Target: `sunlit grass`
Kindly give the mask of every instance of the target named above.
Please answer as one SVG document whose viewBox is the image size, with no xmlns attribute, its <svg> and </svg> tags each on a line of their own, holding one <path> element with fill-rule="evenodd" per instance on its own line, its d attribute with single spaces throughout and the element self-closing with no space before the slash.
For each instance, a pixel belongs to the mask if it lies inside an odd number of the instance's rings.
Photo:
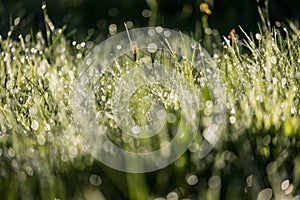
<svg viewBox="0 0 300 200">
<path fill-rule="evenodd" d="M 243 32 L 245 40 L 236 40 L 232 45 L 225 39 L 226 43 L 224 47 L 223 54 L 218 60 L 219 65 L 225 81 L 227 90 L 228 110 L 228 131 L 224 139 L 237 148 L 239 148 L 237 156 L 244 157 L 245 170 L 249 173 L 251 179 L 254 178 L 250 188 L 245 187 L 245 191 L 255 198 L 260 189 L 255 186 L 269 183 L 275 198 L 284 199 L 291 197 L 292 194 L 299 194 L 299 189 L 295 187 L 299 185 L 298 173 L 299 163 L 296 155 L 299 149 L 299 141 L 300 104 L 299 100 L 300 88 L 299 82 L 300 52 L 300 31 L 291 24 L 291 27 L 274 27 L 270 28 L 264 23 L 259 33 L 251 34 Z M 282 181 L 286 179 L 290 181 L 289 189 L 282 189 Z M 241 53 L 246 50 L 249 53 Z M 227 146 L 227 148 L 232 148 L 232 146 Z"/>
<path fill-rule="evenodd" d="M 292 24 L 288 26 L 269 27 L 263 23 L 259 33 L 239 35 L 241 39 L 235 38 L 233 44 L 225 38 L 221 48 L 210 49 L 219 71 L 225 84 L 227 99 L 227 128 L 215 150 L 201 161 L 194 153 L 199 146 L 196 140 L 186 153 L 169 168 L 156 174 L 155 178 L 150 179 L 147 175 L 128 175 L 127 187 L 121 185 L 114 188 L 122 195 L 133 198 L 144 198 L 147 194 L 154 198 L 160 196 L 170 199 L 176 195 L 182 198 L 190 198 L 215 199 L 221 196 L 227 199 L 246 198 L 256 199 L 258 195 L 272 195 L 277 199 L 286 199 L 300 194 L 300 157 L 296 154 L 299 150 L 300 94 L 300 30 Z M 50 23 L 50 19 L 46 18 L 47 33 L 43 35 L 40 31 L 36 34 L 20 35 L 18 39 L 13 39 L 10 31 L 6 37 L 0 37 L 0 124 L 0 196 L 4 199 L 82 199 L 102 196 L 101 179 L 97 174 L 92 174 L 94 165 L 100 167 L 83 148 L 73 122 L 71 105 L 73 96 L 72 89 L 76 76 L 85 56 L 93 47 L 93 42 L 80 42 L 72 41 L 65 36 L 64 28 L 58 30 Z M 104 169 L 106 175 L 118 185 L 119 174 Z M 104 79 L 103 86 L 113 84 L 108 80 Z M 111 96 L 109 92 L 103 101 L 107 102 Z M 139 123 L 144 124 L 146 119 L 138 118 Z"/>
<path fill-rule="evenodd" d="M 31 199 L 35 196 L 45 199 L 54 199 L 58 194 L 63 197 L 66 193 L 61 185 L 62 183 L 59 177 L 54 176 L 55 168 L 63 172 L 70 166 L 80 169 L 91 164 L 89 156 L 81 157 L 84 153 L 72 121 L 71 111 L 72 85 L 76 75 L 76 71 L 81 62 L 89 44 L 85 43 L 76 44 L 66 39 L 62 29 L 54 29 L 47 40 L 40 31 L 36 35 L 30 34 L 24 36 L 20 35 L 18 40 L 11 39 L 10 32 L 5 39 L 1 39 L 1 50 L 0 59 L 1 70 L 0 74 L 1 88 L 0 116 L 1 120 L 1 193 L 3 197 Z"/>
</svg>

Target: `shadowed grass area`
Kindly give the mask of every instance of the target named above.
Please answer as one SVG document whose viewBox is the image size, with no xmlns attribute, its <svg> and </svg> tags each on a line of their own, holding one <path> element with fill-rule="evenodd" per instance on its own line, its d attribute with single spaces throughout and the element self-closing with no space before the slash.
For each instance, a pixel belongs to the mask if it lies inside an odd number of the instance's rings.
<svg viewBox="0 0 300 200">
<path fill-rule="evenodd" d="M 70 41 L 63 29 L 56 29 L 45 12 L 46 34 L 40 32 L 36 34 L 20 35 L 18 40 L 10 38 L 11 32 L 5 38 L 0 38 L 0 187 L 0 197 L 5 199 L 152 199 L 160 197 L 170 199 L 268 199 L 272 197 L 278 199 L 290 199 L 300 194 L 300 158 L 298 154 L 299 149 L 300 117 L 300 70 L 300 30 L 294 25 L 270 27 L 266 20 L 260 27 L 261 32 L 253 34 L 244 33 L 240 38 L 235 37 L 221 39 L 220 35 L 207 34 L 202 42 L 209 51 L 223 79 L 227 98 L 227 127 L 215 149 L 209 155 L 202 159 L 195 153 L 199 148 L 200 135 L 191 145 L 186 153 L 168 167 L 151 173 L 139 174 L 122 173 L 109 168 L 94 160 L 84 148 L 74 124 L 72 117 L 73 84 L 85 56 L 90 52 L 94 45 L 91 41 L 82 42 Z M 142 90 L 133 97 L 132 106 L 142 109 L 150 106 L 146 103 L 137 104 L 140 95 L 150 94 L 147 90 Z M 199 75 L 190 68 L 185 68 L 186 74 L 195 76 Z M 140 124 L 145 123 L 145 119 L 134 114 Z M 110 80 L 104 80 L 103 87 L 110 84 Z M 106 102 L 111 98 L 110 94 L 102 101 Z M 217 42 L 217 47 L 210 46 L 212 42 Z M 141 109 L 136 113 L 144 113 Z M 162 88 L 157 88 L 159 94 Z M 150 97 L 146 101 L 153 101 Z"/>
</svg>

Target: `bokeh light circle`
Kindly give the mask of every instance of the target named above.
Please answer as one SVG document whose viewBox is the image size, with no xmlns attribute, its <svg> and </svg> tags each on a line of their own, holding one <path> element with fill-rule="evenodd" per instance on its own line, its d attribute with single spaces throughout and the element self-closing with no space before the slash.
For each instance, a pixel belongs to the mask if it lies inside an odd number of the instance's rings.
<svg viewBox="0 0 300 200">
<path fill-rule="evenodd" d="M 157 170 L 167 166 L 182 155 L 193 141 L 196 135 L 200 135 L 203 139 L 198 152 L 200 158 L 206 156 L 218 141 L 225 123 L 225 92 L 222 81 L 216 69 L 215 64 L 200 44 L 180 32 L 160 27 L 134 29 L 114 35 L 97 46 L 86 56 L 83 66 L 78 75 L 74 88 L 73 115 L 76 126 L 87 150 L 97 159 L 104 164 L 117 170 L 134 173 L 142 173 Z"/>
</svg>

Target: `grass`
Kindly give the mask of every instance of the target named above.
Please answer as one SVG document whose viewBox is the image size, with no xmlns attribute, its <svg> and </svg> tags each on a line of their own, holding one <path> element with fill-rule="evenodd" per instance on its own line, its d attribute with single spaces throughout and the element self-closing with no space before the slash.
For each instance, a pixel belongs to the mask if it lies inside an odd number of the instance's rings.
<svg viewBox="0 0 300 200">
<path fill-rule="evenodd" d="M 94 160 L 82 146 L 72 118 L 72 90 L 75 79 L 78 74 L 78 66 L 82 65 L 84 56 L 93 48 L 94 43 L 90 41 L 81 42 L 71 41 L 64 32 L 64 28 L 60 29 L 55 28 L 45 12 L 45 19 L 47 30 L 44 36 L 40 31 L 36 34 L 20 35 L 18 39 L 11 38 L 11 32 L 0 40 L 0 79 L 1 83 L 0 92 L 0 198 L 6 199 L 101 199 L 104 195 L 108 199 L 114 198 L 125 199 L 151 199 L 161 197 L 169 199 L 187 198 L 196 199 L 266 199 L 270 196 L 277 199 L 292 199 L 300 196 L 300 159 L 299 155 L 300 89 L 300 30 L 293 24 L 271 27 L 265 22 L 260 27 L 260 32 L 253 34 L 244 33 L 241 39 L 235 38 L 233 43 L 224 38 L 220 48 L 216 49 L 210 48 L 209 52 L 222 52 L 212 55 L 225 84 L 227 100 L 227 126 L 216 148 L 207 156 L 200 161 L 195 151 L 199 146 L 195 141 L 186 153 L 170 166 L 159 171 L 143 174 L 128 174 L 115 171 Z M 138 117 L 139 123 L 144 123 L 145 119 Z M 205 35 L 209 40 L 213 40 L 212 35 Z M 144 94 L 142 90 L 135 98 Z M 105 79 L 103 86 L 110 81 Z"/>
</svg>

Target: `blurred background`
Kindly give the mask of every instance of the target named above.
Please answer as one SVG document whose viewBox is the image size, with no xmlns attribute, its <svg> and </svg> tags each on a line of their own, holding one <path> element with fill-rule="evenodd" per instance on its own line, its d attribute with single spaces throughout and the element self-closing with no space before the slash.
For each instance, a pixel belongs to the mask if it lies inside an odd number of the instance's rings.
<svg viewBox="0 0 300 200">
<path fill-rule="evenodd" d="M 232 28 L 238 29 L 238 25 L 242 26 L 245 31 L 255 31 L 259 18 L 257 7 L 259 5 L 263 5 L 263 3 L 257 3 L 256 0 L 165 0 L 82 0 L 46 0 L 48 14 L 56 27 L 61 27 L 67 24 L 67 31 L 72 33 L 75 38 L 81 39 L 88 35 L 92 36 L 94 40 L 103 40 L 108 34 L 110 25 L 116 25 L 118 32 L 124 30 L 124 22 L 126 22 L 129 28 L 136 27 L 159 25 L 169 28 L 193 32 L 198 28 L 201 16 L 199 6 L 203 1 L 209 5 L 212 12 L 209 16 L 208 21 L 211 27 L 219 31 L 221 35 L 227 35 Z M 39 0 L 0 0 L 0 34 L 5 36 L 16 18 L 20 16 L 20 22 L 17 33 L 29 33 L 30 31 L 43 30 L 44 25 L 43 14 L 41 7 L 43 1 Z M 272 23 L 290 20 L 297 24 L 300 14 L 300 1 L 296 0 L 271 0 L 269 3 L 270 17 Z"/>
</svg>

